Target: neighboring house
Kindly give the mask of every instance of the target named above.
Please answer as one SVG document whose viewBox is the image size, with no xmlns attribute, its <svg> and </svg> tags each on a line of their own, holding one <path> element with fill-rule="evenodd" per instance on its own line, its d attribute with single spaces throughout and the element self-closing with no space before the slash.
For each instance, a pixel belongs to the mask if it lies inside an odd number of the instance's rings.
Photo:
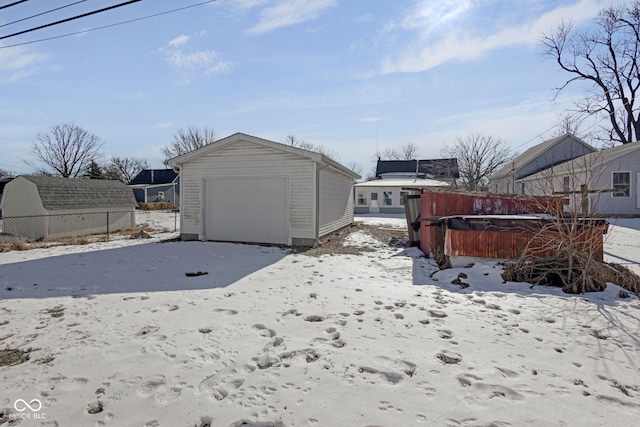
<svg viewBox="0 0 640 427">
<path fill-rule="evenodd" d="M 16 178 L 6 185 L 0 207 L 3 212 L 3 233 L 23 237 L 34 240 L 67 236 L 75 236 L 114 231 L 135 227 L 134 211 L 137 205 L 131 189 L 119 181 L 62 178 L 43 176 L 29 176 L 23 175 Z"/>
<path fill-rule="evenodd" d="M 405 202 L 408 195 L 419 193 L 422 188 L 451 187 L 448 182 L 430 179 L 403 178 L 405 179 L 379 179 L 358 183 L 354 185 L 355 209 L 355 214 L 376 213 L 389 213 L 396 214 L 405 213 Z"/>
<path fill-rule="evenodd" d="M 241 133 L 236 133 L 228 137 L 169 160 L 170 166 L 179 168 L 181 177 L 180 230 L 182 240 L 208 240 L 293 245 L 306 246 L 315 244 L 320 237 L 352 223 L 354 211 L 352 193 L 353 184 L 359 175 L 324 155 Z"/>
<path fill-rule="evenodd" d="M 134 179 L 129 182 L 138 203 L 143 203 L 166 202 L 179 205 L 179 174 L 172 169 L 145 169 L 138 174 Z"/>
<path fill-rule="evenodd" d="M 416 178 L 428 178 L 451 181 L 459 177 L 459 173 L 457 159 L 453 158 L 445 159 L 406 160 L 378 160 L 376 167 L 376 179 Z"/>
<path fill-rule="evenodd" d="M 553 192 L 557 194 L 564 193 L 570 200 L 569 210 L 576 212 L 587 209 L 589 214 L 596 214 L 602 216 L 640 216 L 640 142 L 635 142 L 591 153 L 521 179 L 516 181 L 516 185 L 524 186 L 530 194 L 544 194 L 548 195 Z M 582 188 L 588 191 L 583 199 Z M 586 205 L 583 209 L 583 200 Z"/>
<path fill-rule="evenodd" d="M 421 188 L 447 187 L 459 176 L 457 159 L 398 160 L 382 160 L 378 159 L 376 167 L 376 179 L 354 185 L 355 213 L 359 214 L 370 213 L 404 213 L 406 195 L 419 193 Z"/>
<path fill-rule="evenodd" d="M 565 134 L 532 147 L 518 156 L 490 177 L 489 190 L 496 193 L 519 194 L 526 194 L 526 188 L 517 184 L 518 180 L 578 157 L 598 151 L 572 134 Z"/>
</svg>

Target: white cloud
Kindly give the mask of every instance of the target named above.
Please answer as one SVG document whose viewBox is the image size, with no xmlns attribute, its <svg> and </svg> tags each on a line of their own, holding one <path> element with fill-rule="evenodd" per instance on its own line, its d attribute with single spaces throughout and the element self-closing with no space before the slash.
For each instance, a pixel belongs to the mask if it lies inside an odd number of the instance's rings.
<svg viewBox="0 0 640 427">
<path fill-rule="evenodd" d="M 488 17 L 489 11 L 481 9 L 487 3 L 471 0 L 460 1 L 448 0 L 435 5 L 431 2 L 421 1 L 398 23 L 394 22 L 388 25 L 386 31 L 396 36 L 398 32 L 413 33 L 413 41 L 406 43 L 406 37 L 402 38 L 406 47 L 382 60 L 380 70 L 382 74 L 401 72 L 418 72 L 428 70 L 451 60 L 464 61 L 473 60 L 499 48 L 521 45 L 535 45 L 543 32 L 547 32 L 564 19 L 579 24 L 594 17 L 604 5 L 602 0 L 581 0 L 571 5 L 558 7 L 541 15 L 534 15 L 532 11 L 524 7 L 526 3 L 518 4 L 518 15 L 523 21 L 508 27 L 501 26 L 501 16 Z M 475 19 L 485 14 L 484 19 L 462 20 L 465 14 L 473 14 Z M 479 21 L 486 23 L 481 27 L 472 27 L 469 23 Z M 486 24 L 487 19 L 493 19 L 495 27 Z M 502 0 L 506 8 L 508 0 Z M 487 32 L 491 27 L 496 30 Z"/>
<path fill-rule="evenodd" d="M 184 35 L 180 35 L 169 42 L 168 45 L 172 47 L 176 48 L 187 43 L 189 41 L 190 37 L 191 36 Z"/>
<path fill-rule="evenodd" d="M 258 35 L 272 31 L 282 27 L 289 26 L 297 24 L 314 19 L 324 11 L 337 6 L 339 0 L 316 0 L 312 1 L 304 0 L 277 0 L 274 5 L 264 8 L 260 14 L 260 21 L 254 26 L 246 31 L 247 34 Z M 260 5 L 263 2 L 252 2 Z"/>
<path fill-rule="evenodd" d="M 181 51 L 177 51 L 173 52 L 166 57 L 168 62 L 176 71 L 195 71 L 201 69 L 208 69 L 214 64 L 215 64 L 219 55 L 217 52 L 210 50 L 200 51 L 188 53 L 185 53 Z"/>
<path fill-rule="evenodd" d="M 166 62 L 176 71 L 181 73 L 180 82 L 185 83 L 191 81 L 199 75 L 204 76 L 221 73 L 229 72 L 233 66 L 233 62 L 221 60 L 219 52 L 210 49 L 189 51 L 186 47 L 192 36 L 185 35 L 181 35 L 169 41 L 166 47 L 157 50 L 156 52 L 164 55 Z M 201 32 L 200 37 L 206 35 L 206 32 Z"/>
<path fill-rule="evenodd" d="M 25 47 L 18 46 L 10 48 L 0 49 L 0 79 L 7 82 L 13 82 L 38 72 L 40 65 L 48 59 L 48 55 L 44 54 L 38 53 Z"/>
</svg>

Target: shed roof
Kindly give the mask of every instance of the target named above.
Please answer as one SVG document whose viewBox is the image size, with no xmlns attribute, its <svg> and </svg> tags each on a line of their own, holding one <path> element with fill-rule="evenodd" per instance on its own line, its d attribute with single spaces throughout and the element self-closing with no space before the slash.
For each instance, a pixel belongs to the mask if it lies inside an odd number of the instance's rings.
<svg viewBox="0 0 640 427">
<path fill-rule="evenodd" d="M 143 170 L 135 177 L 128 183 L 131 185 L 141 185 L 148 184 L 146 185 L 166 184 L 173 183 L 178 175 L 178 173 L 172 169 L 147 169 Z"/>
<path fill-rule="evenodd" d="M 457 159 L 453 158 L 446 158 L 442 159 L 405 160 L 378 160 L 376 168 L 376 178 L 386 174 L 405 173 L 417 174 L 419 176 L 430 176 L 434 178 L 459 178 L 459 172 Z"/>
<path fill-rule="evenodd" d="M 44 176 L 36 176 L 24 175 L 20 177 L 35 184 L 37 188 L 43 205 L 46 210 L 64 210 L 126 207 L 133 207 L 137 205 L 132 189 L 118 180 L 75 179 Z"/>
</svg>

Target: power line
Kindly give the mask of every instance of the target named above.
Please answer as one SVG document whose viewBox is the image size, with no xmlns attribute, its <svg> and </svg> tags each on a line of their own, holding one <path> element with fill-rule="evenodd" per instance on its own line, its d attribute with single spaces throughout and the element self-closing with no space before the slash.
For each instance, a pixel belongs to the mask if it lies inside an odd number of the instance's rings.
<svg viewBox="0 0 640 427">
<path fill-rule="evenodd" d="M 71 33 L 39 39 L 31 41 L 2 46 L 0 46 L 0 50 L 3 49 L 25 45 L 67 37 L 113 27 L 135 22 L 160 16 L 184 10 L 213 2 L 217 0 L 208 0 L 198 3 L 167 11 L 145 16 L 138 18 L 98 27 L 83 30 Z"/>
<path fill-rule="evenodd" d="M 33 28 L 15 33 L 5 36 L 0 37 L 0 40 L 12 37 L 34 31 L 78 19 L 107 11 L 124 6 L 141 1 L 142 0 L 129 0 L 129 1 L 97 10 L 65 19 Z"/>
<path fill-rule="evenodd" d="M 53 9 L 34 15 L 21 19 L 14 21 L 1 25 L 0 24 L 0 28 L 31 19 L 37 17 L 56 11 L 75 5 L 87 1 L 85 0 L 82 0 Z"/>
<path fill-rule="evenodd" d="M 0 6 L 0 9 L 2 9 L 17 5 L 25 2 L 29 0 L 21 0 L 10 4 L 2 6 Z"/>
</svg>

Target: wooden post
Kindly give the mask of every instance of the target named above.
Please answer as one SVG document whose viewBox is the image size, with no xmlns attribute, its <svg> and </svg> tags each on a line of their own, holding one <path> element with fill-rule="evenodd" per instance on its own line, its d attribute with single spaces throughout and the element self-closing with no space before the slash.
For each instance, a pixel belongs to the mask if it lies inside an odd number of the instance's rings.
<svg viewBox="0 0 640 427">
<path fill-rule="evenodd" d="M 589 193 L 588 188 L 586 184 L 581 184 L 581 196 L 582 216 L 585 217 L 585 218 L 589 216 Z"/>
</svg>

